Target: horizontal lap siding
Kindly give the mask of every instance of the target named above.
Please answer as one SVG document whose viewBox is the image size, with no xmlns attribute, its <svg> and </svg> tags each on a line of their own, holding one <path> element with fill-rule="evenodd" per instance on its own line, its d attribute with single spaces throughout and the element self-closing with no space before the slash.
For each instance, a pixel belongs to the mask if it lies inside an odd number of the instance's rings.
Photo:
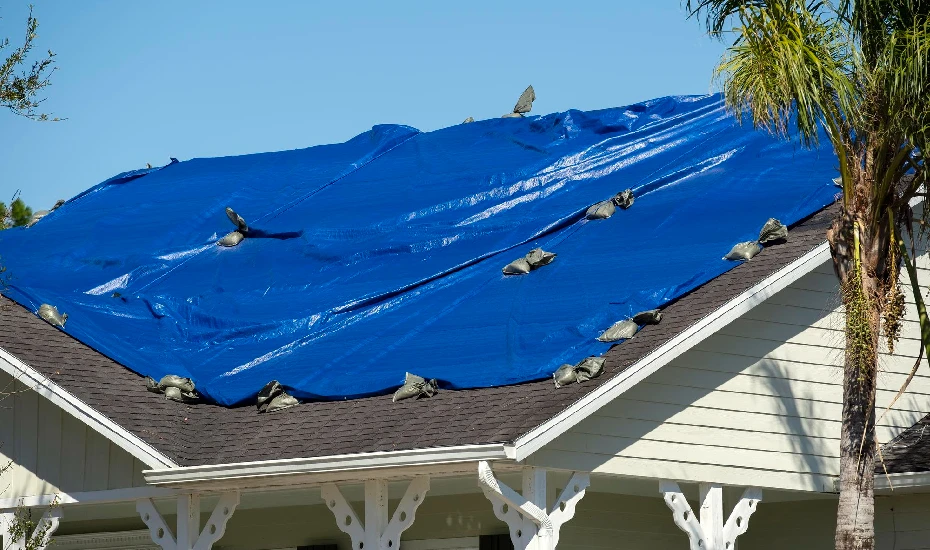
<svg viewBox="0 0 930 550">
<path fill-rule="evenodd" d="M 574 550 L 680 550 L 688 547 L 687 536 L 675 526 L 671 513 L 659 496 L 657 483 L 655 497 L 637 496 L 596 492 L 597 478 L 578 506 L 574 517 L 562 526 L 559 547 Z M 283 508 L 241 509 L 231 519 L 226 534 L 216 545 L 226 550 L 251 550 L 257 548 L 282 548 L 313 544 L 336 543 L 341 550 L 349 550 L 349 539 L 338 530 L 332 514 L 322 505 Z M 763 493 L 763 501 L 749 520 L 749 529 L 738 541 L 738 550 L 771 550 L 780 549 L 829 550 L 833 548 L 836 502 L 833 498 L 803 501 L 767 502 Z M 427 497 L 417 512 L 414 523 L 402 536 L 401 550 L 404 541 L 454 538 L 507 533 L 506 525 L 494 517 L 490 502 L 480 493 Z M 930 550 L 930 531 L 926 519 L 930 514 L 930 495 L 902 495 L 891 497 L 878 497 L 876 504 L 877 550 Z M 733 504 L 732 491 L 725 494 L 725 507 L 728 513 Z M 693 510 L 697 510 L 697 502 L 689 501 Z M 394 509 L 397 501 L 391 501 L 390 509 Z M 360 511 L 362 503 L 354 503 Z"/>
<path fill-rule="evenodd" d="M 836 500 L 821 500 L 802 502 L 787 502 L 768 504 L 763 501 L 758 510 L 751 518 L 748 531 L 739 540 L 739 550 L 781 550 L 787 548 L 802 548 L 806 550 L 833 550 L 836 510 Z M 930 495 L 917 494 L 913 495 L 883 496 L 876 497 L 876 550 L 930 550 L 930 526 L 926 519 L 930 513 Z"/>
<path fill-rule="evenodd" d="M 727 326 L 586 419 L 530 458 L 533 463 L 627 475 L 731 483 L 738 478 L 777 488 L 820 491 L 828 489 L 838 469 L 844 335 L 836 279 L 829 264 L 824 264 Z M 920 344 L 913 299 L 908 297 L 908 316 L 894 355 L 888 355 L 882 343 L 880 386 L 876 400 L 880 413 L 891 402 L 916 360 Z M 878 438 L 884 443 L 930 412 L 930 377 L 922 367 L 907 391 L 878 423 Z M 919 261 L 921 279 L 930 281 L 926 256 Z"/>
<path fill-rule="evenodd" d="M 3 466 L 12 460 L 12 465 L 0 477 L 0 499 L 60 492 L 76 492 L 114 489 L 145 485 L 141 475 L 143 465 L 131 455 L 27 387 L 4 373 L 0 373 L 0 458 Z"/>
</svg>

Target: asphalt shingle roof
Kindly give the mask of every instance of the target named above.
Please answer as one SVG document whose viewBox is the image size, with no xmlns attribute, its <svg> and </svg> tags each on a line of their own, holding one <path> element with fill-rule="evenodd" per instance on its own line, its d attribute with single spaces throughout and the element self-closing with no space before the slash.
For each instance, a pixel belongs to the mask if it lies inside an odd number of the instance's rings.
<svg viewBox="0 0 930 550">
<path fill-rule="evenodd" d="M 147 391 L 142 377 L 43 321 L 11 300 L 0 297 L 0 346 L 127 430 L 131 431 L 183 467 L 188 466 L 459 445 L 510 442 L 549 419 L 741 293 L 824 242 L 825 231 L 836 214 L 836 206 L 826 208 L 791 229 L 790 242 L 764 250 L 760 255 L 707 283 L 666 307 L 662 324 L 645 327 L 635 338 L 612 348 L 606 356 L 605 374 L 596 380 L 555 389 L 551 379 L 512 386 L 440 392 L 432 398 L 392 403 L 390 395 L 343 401 L 306 403 L 277 413 L 259 414 L 254 407 L 227 408 L 209 404 L 184 405 Z"/>
</svg>

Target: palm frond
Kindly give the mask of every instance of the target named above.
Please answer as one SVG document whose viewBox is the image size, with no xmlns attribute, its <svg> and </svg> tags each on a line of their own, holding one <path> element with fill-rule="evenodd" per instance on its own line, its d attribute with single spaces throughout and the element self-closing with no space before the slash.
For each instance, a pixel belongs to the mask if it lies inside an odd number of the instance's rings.
<svg viewBox="0 0 930 550">
<path fill-rule="evenodd" d="M 837 22 L 817 10 L 811 12 L 806 5 L 793 1 L 769 2 L 767 6 L 744 5 L 736 15 L 738 26 L 733 29 L 737 37 L 716 70 L 715 76 L 721 84 L 728 103 L 740 117 L 750 115 L 753 125 L 785 137 L 793 129 L 805 145 L 817 144 L 819 137 L 819 125 L 823 124 L 835 146 L 843 139 L 847 122 L 845 114 L 856 100 L 857 88 L 851 76 L 851 56 L 848 37 Z"/>
</svg>

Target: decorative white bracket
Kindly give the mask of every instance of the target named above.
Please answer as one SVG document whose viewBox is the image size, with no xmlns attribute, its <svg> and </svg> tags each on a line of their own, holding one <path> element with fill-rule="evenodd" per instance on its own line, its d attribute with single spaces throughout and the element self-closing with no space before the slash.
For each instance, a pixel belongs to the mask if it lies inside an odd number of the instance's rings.
<svg viewBox="0 0 930 550">
<path fill-rule="evenodd" d="M 7 511 L 0 513 L 0 535 L 3 539 L 3 550 L 24 550 L 28 546 L 36 550 L 44 550 L 49 546 L 51 537 L 59 526 L 63 513 L 60 506 L 55 505 L 48 508 L 36 524 L 33 533 L 29 536 L 33 536 L 37 533 L 44 533 L 43 539 L 34 541 L 33 545 L 27 545 L 27 534 L 21 534 L 18 539 L 13 540 L 11 532 L 16 519 L 16 511 Z"/>
<path fill-rule="evenodd" d="M 751 487 L 746 489 L 727 520 L 723 521 L 723 509 L 722 486 L 714 484 L 700 484 L 700 518 L 696 517 L 677 483 L 670 481 L 660 481 L 660 491 L 663 495 L 666 504 L 672 512 L 675 524 L 688 535 L 691 550 L 734 550 L 736 538 L 747 531 L 749 518 L 756 509 L 758 504 L 762 499 L 761 489 Z"/>
<path fill-rule="evenodd" d="M 177 537 L 172 531 L 156 508 L 152 499 L 141 499 L 137 501 L 137 511 L 148 528 L 153 541 L 164 550 L 210 550 L 215 542 L 223 536 L 228 522 L 240 501 L 239 492 L 223 493 L 202 530 L 200 528 L 200 497 L 196 494 L 186 494 L 178 496 L 177 505 Z"/>
<path fill-rule="evenodd" d="M 393 515 L 389 517 L 388 485 L 386 480 L 369 480 L 365 482 L 365 517 L 364 522 L 359 519 L 336 485 L 332 483 L 322 485 L 321 490 L 322 498 L 335 517 L 338 528 L 351 538 L 353 550 L 399 550 L 401 534 L 412 525 L 417 508 L 422 504 L 430 487 L 430 476 L 420 476 L 411 481 Z"/>
<path fill-rule="evenodd" d="M 546 470 L 532 467 L 523 469 L 523 490 L 522 495 L 497 480 L 488 462 L 482 460 L 478 465 L 479 482 L 485 495 L 492 503 L 495 516 L 508 525 L 515 550 L 554 550 L 558 546 L 560 530 L 563 524 L 573 518 L 577 504 L 583 498 L 590 481 L 589 473 L 574 472 L 565 488 L 550 508 L 546 504 Z"/>
</svg>

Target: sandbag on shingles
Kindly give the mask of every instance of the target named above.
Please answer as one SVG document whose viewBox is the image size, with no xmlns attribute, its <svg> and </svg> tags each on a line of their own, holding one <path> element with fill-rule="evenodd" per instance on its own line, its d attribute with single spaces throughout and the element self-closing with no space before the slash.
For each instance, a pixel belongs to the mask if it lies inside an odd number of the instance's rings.
<svg viewBox="0 0 930 550">
<path fill-rule="evenodd" d="M 745 261 L 749 260 L 759 253 L 762 249 L 760 245 L 753 241 L 749 241 L 736 244 L 723 259 L 727 260 L 738 261 L 740 260 Z"/>
<path fill-rule="evenodd" d="M 759 233 L 758 243 L 762 244 L 784 242 L 788 240 L 788 228 L 778 220 L 774 218 L 770 218 L 763 226 Z"/>
<path fill-rule="evenodd" d="M 279 411 L 299 404 L 298 400 L 286 392 L 281 384 L 276 380 L 272 380 L 259 391 L 256 404 L 258 411 L 262 413 Z"/>
<path fill-rule="evenodd" d="M 196 391 L 195 384 L 191 379 L 175 375 L 165 375 L 160 381 L 156 382 L 153 378 L 149 377 L 145 378 L 147 389 L 154 393 L 164 394 L 166 398 L 177 402 L 188 403 L 194 402 L 199 399 L 199 395 Z"/>
<path fill-rule="evenodd" d="M 602 357 L 587 357 L 576 365 L 565 364 L 560 367 L 553 375 L 555 386 L 557 388 L 573 383 L 580 383 L 597 377 L 603 372 L 603 368 L 606 358 Z"/>
<path fill-rule="evenodd" d="M 394 393 L 392 401 L 395 402 L 408 398 L 431 397 L 438 392 L 438 381 L 435 379 L 427 380 L 419 376 L 407 372 L 405 376 L 405 383 Z"/>
</svg>

